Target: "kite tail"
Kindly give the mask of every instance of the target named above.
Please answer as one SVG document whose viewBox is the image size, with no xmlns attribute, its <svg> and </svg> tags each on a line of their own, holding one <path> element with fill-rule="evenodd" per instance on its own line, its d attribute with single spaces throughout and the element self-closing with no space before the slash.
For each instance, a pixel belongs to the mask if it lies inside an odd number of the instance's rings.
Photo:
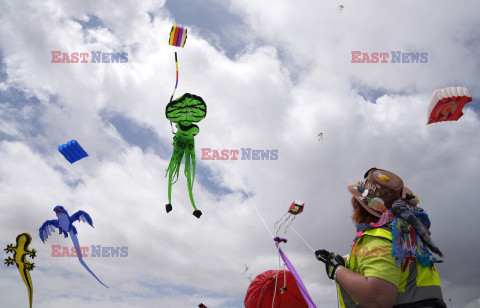
<svg viewBox="0 0 480 308">
<path fill-rule="evenodd" d="M 290 213 L 287 213 L 289 212 L 285 213 L 283 217 L 278 220 L 277 221 L 276 223 L 275 221 L 274 228 L 275 229 L 277 224 L 288 214 Z"/>
<path fill-rule="evenodd" d="M 285 235 L 290 225 L 292 224 L 296 217 L 296 216 L 297 215 L 293 216 L 293 218 L 288 224 L 285 229 L 284 233 Z"/>
<path fill-rule="evenodd" d="M 283 221 L 281 223 L 277 229 L 276 230 L 276 236 L 278 236 L 280 232 L 281 229 L 286 222 L 288 222 L 291 216 L 290 214 L 285 220 L 284 218 L 284 221 L 283 219 L 288 213 L 289 215 L 288 211 L 282 218 L 275 223 L 274 228 L 274 230 L 276 226 L 282 219 Z M 287 230 L 290 224 L 289 223 L 286 230 L 285 228 L 285 234 Z"/>
<path fill-rule="evenodd" d="M 104 284 L 89 268 L 83 260 L 81 251 L 77 236 L 74 234 L 72 230 L 70 230 L 69 233 L 75 248 L 77 252 L 77 254 L 79 261 L 84 267 L 99 283 L 108 288 L 110 288 Z"/>
<path fill-rule="evenodd" d="M 175 87 L 170 99 L 170 102 L 172 102 L 173 98 L 177 88 L 178 84 L 179 73 L 178 72 L 178 67 L 177 52 L 175 52 L 175 56 L 176 72 L 176 80 Z M 173 125 L 172 121 L 170 121 L 172 133 L 175 134 L 174 130 L 173 129 Z"/>
<path fill-rule="evenodd" d="M 27 288 L 28 295 L 29 299 L 29 307 L 32 308 L 33 294 L 33 286 L 31 278 L 28 269 L 26 269 L 25 264 L 22 265 L 18 267 L 18 268 L 21 274 L 23 280 Z"/>
<path fill-rule="evenodd" d="M 30 308 L 32 308 L 33 296 L 33 287 L 31 279 L 29 272 L 28 271 L 26 275 L 27 277 L 28 283 L 27 287 L 29 300 L 29 304 Z"/>
</svg>

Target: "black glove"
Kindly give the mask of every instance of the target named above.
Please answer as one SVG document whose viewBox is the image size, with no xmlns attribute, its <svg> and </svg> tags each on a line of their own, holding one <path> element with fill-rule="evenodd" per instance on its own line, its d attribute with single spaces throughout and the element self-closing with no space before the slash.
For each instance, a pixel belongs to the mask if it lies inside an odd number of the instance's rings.
<svg viewBox="0 0 480 308">
<path fill-rule="evenodd" d="M 341 265 L 341 266 L 345 266 L 345 262 L 342 256 L 339 255 L 332 252 L 332 253 L 322 249 L 323 250 L 319 250 L 315 251 L 315 255 L 317 259 L 325 263 L 326 269 L 327 274 L 330 279 L 334 279 L 334 274 L 337 267 Z"/>
</svg>

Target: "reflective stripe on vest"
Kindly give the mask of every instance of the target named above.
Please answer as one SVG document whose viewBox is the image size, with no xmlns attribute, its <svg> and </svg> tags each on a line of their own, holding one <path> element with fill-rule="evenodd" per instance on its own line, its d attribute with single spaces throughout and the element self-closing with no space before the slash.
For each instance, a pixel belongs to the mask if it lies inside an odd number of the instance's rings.
<svg viewBox="0 0 480 308">
<path fill-rule="evenodd" d="M 442 299 L 442 294 L 440 286 L 440 279 L 435 266 L 424 268 L 417 262 L 412 262 L 407 270 L 401 274 L 400 283 L 398 287 L 397 297 L 395 305 L 402 304 L 412 303 L 427 299 L 434 298 Z M 346 291 L 343 287 L 337 284 L 337 290 L 339 297 L 339 306 L 348 308 L 353 307 L 361 307 Z M 361 238 L 364 236 L 381 237 L 391 242 L 392 239 L 390 231 L 380 228 L 375 228 L 364 232 L 362 236 L 358 239 L 356 243 L 359 243 Z M 358 249 L 355 244 L 346 265 L 346 267 L 350 269 L 352 264 L 356 266 L 356 252 Z"/>
</svg>

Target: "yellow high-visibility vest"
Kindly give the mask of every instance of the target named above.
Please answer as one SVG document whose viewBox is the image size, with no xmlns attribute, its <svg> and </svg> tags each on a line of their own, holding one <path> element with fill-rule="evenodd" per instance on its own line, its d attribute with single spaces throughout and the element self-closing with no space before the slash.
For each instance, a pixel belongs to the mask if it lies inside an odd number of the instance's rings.
<svg viewBox="0 0 480 308">
<path fill-rule="evenodd" d="M 411 263 L 409 267 L 401 275 L 395 305 L 405 304 L 418 302 L 423 300 L 437 298 L 442 300 L 442 295 L 439 276 L 435 266 L 424 268 L 416 261 Z M 347 268 L 359 274 L 358 269 L 358 260 L 356 253 L 362 248 L 357 244 L 361 243 L 361 239 L 366 236 L 370 236 L 385 239 L 392 243 L 392 237 L 390 231 L 382 228 L 376 228 L 365 231 L 360 238 L 356 241 L 346 265 Z M 355 307 L 362 307 L 345 291 L 346 290 L 337 283 L 337 289 L 339 297 L 339 306 L 348 308 Z M 398 272 L 403 270 L 398 266 Z M 385 257 L 392 258 L 391 254 Z"/>
</svg>

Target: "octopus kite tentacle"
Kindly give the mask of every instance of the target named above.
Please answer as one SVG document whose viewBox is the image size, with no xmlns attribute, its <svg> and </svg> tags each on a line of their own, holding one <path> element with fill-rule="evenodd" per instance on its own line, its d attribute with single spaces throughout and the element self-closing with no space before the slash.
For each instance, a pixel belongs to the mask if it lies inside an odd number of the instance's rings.
<svg viewBox="0 0 480 308">
<path fill-rule="evenodd" d="M 178 179 L 180 167 L 184 154 L 183 149 L 182 151 L 181 146 L 182 142 L 178 140 L 177 136 L 174 136 L 173 140 L 173 144 L 174 150 L 168 167 L 166 171 L 166 175 L 169 174 L 169 183 L 170 181 L 173 185 Z M 170 192 L 169 194 L 169 201 L 170 199 Z"/>
<path fill-rule="evenodd" d="M 193 186 L 195 175 L 195 158 L 194 145 L 194 141 L 192 138 L 191 142 L 193 143 L 187 145 L 187 151 L 185 157 L 185 170 L 184 172 L 187 179 L 187 183 L 189 194 L 190 200 L 196 212 L 198 210 L 197 209 L 194 201 L 192 189 L 193 191 Z M 190 172 L 190 158 L 192 161 L 192 172 Z"/>
</svg>

